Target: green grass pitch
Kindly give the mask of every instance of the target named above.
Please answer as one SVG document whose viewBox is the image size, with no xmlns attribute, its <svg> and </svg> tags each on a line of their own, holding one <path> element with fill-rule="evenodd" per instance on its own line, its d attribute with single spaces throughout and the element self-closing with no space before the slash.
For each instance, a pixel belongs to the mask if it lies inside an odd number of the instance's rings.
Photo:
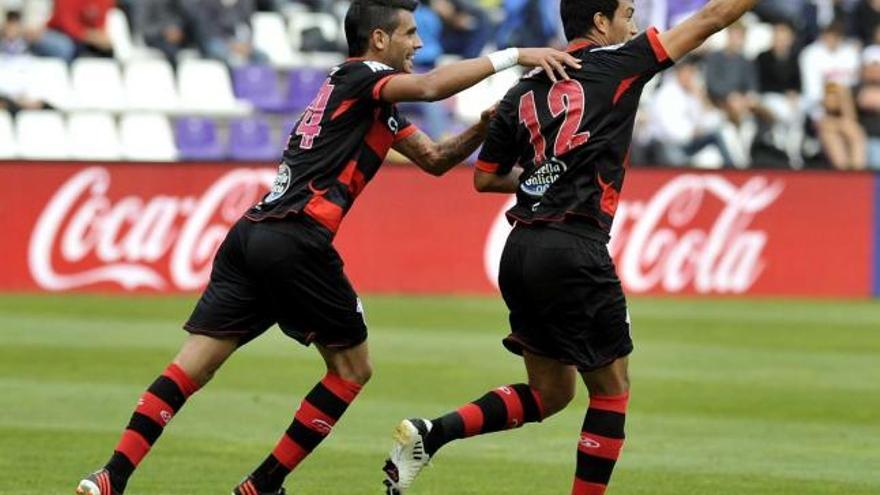
<svg viewBox="0 0 880 495">
<path fill-rule="evenodd" d="M 632 299 L 636 351 L 632 361 L 633 394 L 627 428 L 629 437 L 608 495 L 859 495 L 880 494 L 880 304 L 871 302 Z M 0 295 L 0 494 L 70 494 L 81 476 L 106 461 L 140 394 L 169 361 L 185 335 L 179 328 L 191 309 L 193 298 Z M 506 329 L 504 307 L 498 298 L 367 297 L 366 304 L 375 374 L 373 380 L 328 439 L 286 483 L 292 495 L 380 494 L 380 467 L 390 443 L 390 430 L 402 416 L 440 414 L 477 397 L 490 388 L 525 379 L 520 360 L 499 346 Z M 176 418 L 130 483 L 127 494 L 225 494 L 267 454 L 291 419 L 299 400 L 323 374 L 318 354 L 285 338 L 276 328 L 235 355 L 207 388 L 195 396 Z M 569 493 L 576 445 L 586 401 L 583 389 L 567 410 L 541 424 L 448 445 L 419 479 L 411 495 L 560 495 Z"/>
</svg>

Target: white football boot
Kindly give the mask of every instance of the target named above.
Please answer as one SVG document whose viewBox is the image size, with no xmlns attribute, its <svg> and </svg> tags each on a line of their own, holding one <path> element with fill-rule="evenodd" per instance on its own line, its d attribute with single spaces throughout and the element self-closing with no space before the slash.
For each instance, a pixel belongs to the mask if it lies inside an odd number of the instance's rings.
<svg viewBox="0 0 880 495">
<path fill-rule="evenodd" d="M 429 463 L 430 458 L 425 449 L 424 442 L 425 438 L 432 428 L 432 423 L 428 419 L 403 419 L 393 432 L 394 445 L 391 450 L 384 468 L 386 475 L 384 482 L 386 489 L 386 495 L 404 495 L 419 473 Z"/>
</svg>

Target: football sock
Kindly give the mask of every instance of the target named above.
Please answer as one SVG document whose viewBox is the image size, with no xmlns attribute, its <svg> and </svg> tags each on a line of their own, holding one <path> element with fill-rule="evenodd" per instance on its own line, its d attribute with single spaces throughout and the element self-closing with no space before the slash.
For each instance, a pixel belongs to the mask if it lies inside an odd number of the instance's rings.
<svg viewBox="0 0 880 495">
<path fill-rule="evenodd" d="M 250 476 L 258 490 L 270 492 L 280 489 L 286 476 L 306 457 L 313 451 L 324 438 L 330 434 L 332 428 L 355 398 L 362 388 L 359 384 L 347 381 L 330 372 L 309 392 L 296 412 L 292 423 L 273 451 L 259 467 Z"/>
<path fill-rule="evenodd" d="M 497 388 L 475 401 L 465 405 L 453 412 L 432 420 L 433 425 L 425 440 L 425 450 L 431 456 L 445 444 L 457 439 L 519 427 L 526 423 L 542 421 L 543 413 L 540 397 L 537 391 L 526 384 L 516 384 Z"/>
<path fill-rule="evenodd" d="M 608 483 L 624 442 L 624 428 L 629 392 L 614 396 L 591 396 L 588 408 L 583 425 L 578 447 L 576 473 L 571 495 L 604 495 Z"/>
<path fill-rule="evenodd" d="M 131 474 L 146 455 L 172 418 L 182 407 L 188 398 L 199 389 L 199 385 L 187 375 L 185 371 L 172 362 L 139 399 L 137 406 L 112 456 L 105 467 L 110 473 L 111 484 L 116 492 L 122 493 Z"/>
</svg>

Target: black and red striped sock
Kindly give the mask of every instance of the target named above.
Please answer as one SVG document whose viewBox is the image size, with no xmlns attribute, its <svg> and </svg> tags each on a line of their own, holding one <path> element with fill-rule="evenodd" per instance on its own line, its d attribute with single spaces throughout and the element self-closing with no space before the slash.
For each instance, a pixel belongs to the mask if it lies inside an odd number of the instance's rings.
<svg viewBox="0 0 880 495">
<path fill-rule="evenodd" d="M 252 473 L 251 478 L 257 490 L 271 492 L 280 489 L 286 476 L 306 457 L 312 452 L 325 437 L 329 435 L 333 427 L 356 397 L 362 388 L 359 384 L 347 381 L 329 371 L 322 380 L 307 395 L 296 412 L 293 422 L 282 437 L 273 451 L 259 467 Z"/>
<path fill-rule="evenodd" d="M 123 492 L 129 478 L 138 465 L 147 454 L 172 418 L 182 407 L 188 398 L 199 389 L 199 385 L 179 366 L 172 362 L 140 398 L 134 413 L 113 454 L 105 467 L 109 472 L 114 491 Z"/>
<path fill-rule="evenodd" d="M 604 495 L 615 465 L 621 451 L 625 437 L 624 430 L 626 413 L 629 397 L 629 392 L 614 396 L 591 396 L 589 405 L 585 418 L 578 447 L 576 474 L 571 495 Z"/>
<path fill-rule="evenodd" d="M 426 452 L 431 456 L 445 444 L 457 439 L 520 427 L 525 423 L 538 422 L 543 419 L 543 410 L 538 392 L 526 384 L 516 384 L 497 388 L 477 400 L 465 405 L 453 412 L 432 420 L 433 427 L 425 439 Z"/>
</svg>

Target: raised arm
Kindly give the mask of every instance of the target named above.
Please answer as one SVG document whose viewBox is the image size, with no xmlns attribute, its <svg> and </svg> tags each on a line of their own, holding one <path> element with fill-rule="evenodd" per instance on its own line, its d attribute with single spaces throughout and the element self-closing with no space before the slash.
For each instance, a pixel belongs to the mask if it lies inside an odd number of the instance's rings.
<svg viewBox="0 0 880 495">
<path fill-rule="evenodd" d="M 528 67 L 543 67 L 552 80 L 556 80 L 556 74 L 566 79 L 565 67 L 580 68 L 580 63 L 578 59 L 567 53 L 548 48 L 523 48 L 505 50 L 488 56 L 466 60 L 440 67 L 424 74 L 401 74 L 390 79 L 381 90 L 381 100 L 392 103 L 410 101 L 435 101 L 445 99 L 474 85 L 498 71 L 503 70 L 517 64 Z"/>
<path fill-rule="evenodd" d="M 759 0 L 712 0 L 692 16 L 677 26 L 661 34 L 660 39 L 669 57 L 675 60 L 679 60 L 698 47 L 712 35 L 726 28 L 755 6 Z"/>
</svg>

